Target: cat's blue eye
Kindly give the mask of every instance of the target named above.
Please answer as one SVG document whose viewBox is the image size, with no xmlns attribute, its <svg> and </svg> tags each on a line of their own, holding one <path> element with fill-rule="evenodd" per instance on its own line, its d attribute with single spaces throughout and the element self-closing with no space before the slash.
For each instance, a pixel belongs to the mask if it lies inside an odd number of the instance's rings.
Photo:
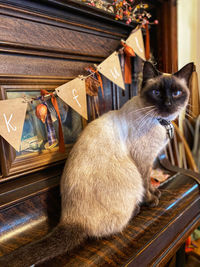
<svg viewBox="0 0 200 267">
<path fill-rule="evenodd" d="M 155 89 L 153 91 L 152 89 L 152 94 L 157 97 L 161 96 L 160 95 L 160 91 Z"/>
<path fill-rule="evenodd" d="M 181 90 L 177 90 L 177 91 L 172 92 L 172 97 L 176 98 L 182 95 L 182 91 Z"/>
</svg>

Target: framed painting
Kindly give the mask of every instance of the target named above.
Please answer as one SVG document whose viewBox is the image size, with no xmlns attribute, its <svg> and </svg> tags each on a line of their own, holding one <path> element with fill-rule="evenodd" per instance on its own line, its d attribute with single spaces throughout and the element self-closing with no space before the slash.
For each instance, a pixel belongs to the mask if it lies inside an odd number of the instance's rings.
<svg viewBox="0 0 200 267">
<path fill-rule="evenodd" d="M 70 149 L 82 130 L 86 122 L 79 114 L 67 105 L 58 97 L 57 98 L 61 119 L 66 152 L 61 154 L 58 150 L 59 139 L 58 141 L 58 121 L 56 112 L 53 107 L 50 98 L 46 100 L 47 106 L 51 116 L 53 129 L 55 136 L 53 143 L 49 143 L 47 125 L 42 122 L 36 115 L 36 106 L 42 102 L 39 98 L 41 89 L 44 89 L 50 92 L 54 91 L 56 87 L 52 85 L 1 85 L 0 96 L 2 100 L 23 97 L 29 99 L 22 133 L 20 149 L 18 152 L 1 137 L 1 163 L 2 177 L 6 177 L 14 175 L 20 175 L 24 173 L 32 172 L 39 169 L 47 167 L 49 165 L 55 164 L 65 159 Z"/>
</svg>

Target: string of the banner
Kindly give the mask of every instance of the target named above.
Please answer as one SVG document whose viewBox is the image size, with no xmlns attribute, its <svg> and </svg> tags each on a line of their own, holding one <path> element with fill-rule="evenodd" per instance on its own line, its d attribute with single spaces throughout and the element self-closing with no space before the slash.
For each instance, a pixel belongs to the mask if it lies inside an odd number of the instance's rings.
<svg viewBox="0 0 200 267">
<path fill-rule="evenodd" d="M 49 146 L 53 142 L 55 138 L 54 134 L 52 130 L 53 129 L 53 125 L 46 101 L 47 99 L 51 99 L 52 104 L 56 112 L 58 118 L 59 132 L 59 152 L 65 152 L 64 135 L 63 137 L 61 118 L 59 111 L 58 104 L 56 98 L 57 93 L 56 90 L 53 92 L 49 92 L 45 90 L 41 90 L 41 94 L 43 99 L 43 103 L 47 106 L 47 122 L 46 122 L 48 138 Z M 121 66 L 124 71 L 124 81 L 127 85 L 132 83 L 131 58 L 131 57 L 135 57 L 135 53 L 133 49 L 125 43 L 127 41 L 121 40 L 122 47 L 118 52 L 117 50 L 117 54 L 121 53 Z M 98 71 L 98 66 L 94 64 L 94 67 L 89 67 L 85 69 L 91 73 L 86 76 L 79 75 L 78 78 L 86 80 L 91 76 L 98 81 L 101 88 L 102 96 L 104 98 L 103 82 L 100 74 Z M 149 57 L 150 52 L 149 41 L 149 36 L 148 25 L 141 24 L 135 28 L 132 32 L 133 33 L 140 29 L 142 27 L 146 29 L 146 57 L 150 58 Z M 93 104 L 92 111 L 94 107 L 98 116 L 99 116 L 98 90 L 93 93 L 93 91 L 89 90 L 90 92 L 89 96 L 93 96 L 94 106 Z M 31 98 L 24 97 L 24 102 L 31 102 L 39 99 L 39 97 Z M 122 59 L 124 58 L 123 54 L 125 54 L 125 61 Z M 87 95 L 87 89 L 86 92 Z"/>
<path fill-rule="evenodd" d="M 43 89 L 40 91 L 41 95 L 42 96 L 38 96 L 30 98 L 26 96 L 23 97 L 23 102 L 27 103 L 31 103 L 34 101 L 40 101 L 43 103 L 36 107 L 36 116 L 46 125 L 47 135 L 49 146 L 51 146 L 56 143 L 56 139 L 55 132 L 50 112 L 48 107 L 47 100 L 50 99 L 58 118 L 58 124 L 59 128 L 58 132 L 59 138 L 59 152 L 64 153 L 65 151 L 64 135 L 63 135 L 61 118 L 58 105 L 56 98 L 57 93 L 56 90 L 52 92 L 47 92 L 49 91 Z M 91 76 L 93 76 L 96 74 L 98 75 L 98 79 L 101 83 L 102 93 L 104 97 L 103 90 L 103 86 L 102 82 L 101 77 L 99 73 L 97 73 L 97 70 L 92 69 L 92 73 L 86 76 L 81 76 L 80 74 L 78 78 L 86 80 L 87 79 Z M 43 106 L 44 104 L 46 108 L 45 112 Z M 42 119 L 41 116 L 45 116 Z M 95 101 L 96 105 L 98 104 Z M 99 111 L 97 114 L 98 114 L 99 117 Z M 39 114 L 42 113 L 44 114 Z"/>
<path fill-rule="evenodd" d="M 99 67 L 95 64 L 94 63 L 94 67 L 95 68 L 91 67 L 84 68 L 91 73 L 86 76 L 81 75 L 77 76 L 81 79 L 87 79 L 88 77 L 97 75 L 97 78 L 100 84 L 102 95 L 104 99 L 104 95 L 103 84 L 102 79 L 97 67 Z M 130 33 L 132 34 L 138 30 L 142 28 L 145 28 L 146 30 L 146 43 L 145 41 L 146 49 L 146 59 L 148 60 L 150 56 L 150 38 L 149 33 L 148 24 L 153 24 L 154 23 L 144 23 L 144 22 L 140 24 Z M 134 51 L 131 47 L 126 44 L 126 41 L 122 40 L 121 39 L 121 44 L 123 47 L 119 49 L 118 54 L 121 54 L 122 50 L 127 56 L 128 57 L 135 56 L 135 52 Z M 127 64 L 126 71 L 124 71 L 129 73 L 129 74 L 125 74 L 125 83 L 130 83 L 130 68 L 129 69 L 127 68 L 131 66 L 129 58 L 128 58 L 126 64 L 125 62 L 125 67 Z M 38 99 L 39 96 L 34 97 L 30 98 L 23 96 L 25 102 L 31 102 Z M 51 98 L 52 94 L 55 96 L 57 95 L 56 91 L 44 95 L 45 100 L 46 99 Z"/>
<path fill-rule="evenodd" d="M 37 101 L 40 97 L 39 95 L 35 97 L 29 97 L 25 96 L 21 97 L 23 98 L 23 102 L 26 103 L 32 103 L 33 101 Z M 55 90 L 51 92 L 47 92 L 49 93 L 43 96 L 45 100 L 47 100 L 51 98 L 52 97 L 52 93 L 55 97 L 57 96 L 57 92 Z M 96 74 L 94 73 L 90 73 L 90 74 L 86 76 L 80 75 L 78 75 L 78 78 L 86 80 L 84 79 L 86 79 L 91 76 L 93 76 Z"/>
</svg>

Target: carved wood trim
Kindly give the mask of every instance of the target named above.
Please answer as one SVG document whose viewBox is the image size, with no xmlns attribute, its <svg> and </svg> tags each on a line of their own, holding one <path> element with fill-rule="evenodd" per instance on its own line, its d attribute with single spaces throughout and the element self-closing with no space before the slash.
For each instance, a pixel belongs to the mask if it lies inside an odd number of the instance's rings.
<svg viewBox="0 0 200 267">
<path fill-rule="evenodd" d="M 82 53 L 83 54 L 63 49 L 57 49 L 45 47 L 46 48 L 39 46 L 37 47 L 36 45 L 32 46 L 28 44 L 11 42 L 5 41 L 0 41 L 0 51 L 6 53 L 18 54 L 27 55 L 31 55 L 39 57 L 44 56 L 42 57 L 58 58 L 65 59 L 69 59 L 85 61 L 93 62 L 97 63 L 102 62 L 105 58 L 105 56 L 101 55 L 94 55 L 96 54 L 90 55 L 86 54 Z"/>
<path fill-rule="evenodd" d="M 58 187 L 60 182 L 60 176 L 64 165 L 63 163 L 56 166 L 58 167 L 56 168 L 52 165 L 47 172 L 47 170 L 41 170 L 32 174 L 25 175 L 18 179 L 17 182 L 13 179 L 9 178 L 3 181 L 0 181 L 1 186 L 0 187 L 0 210 L 3 209 L 13 206 L 22 201 L 25 201 L 30 198 L 39 194 L 41 194 L 51 189 L 52 188 Z"/>
<path fill-rule="evenodd" d="M 31 11 L 20 9 L 22 8 L 10 7 L 6 6 L 2 4 L 0 4 L 1 11 L 0 12 L 1 15 L 6 15 L 11 16 L 14 18 L 19 18 L 27 20 L 34 22 L 38 22 L 44 24 L 52 26 L 57 26 L 63 28 L 74 30 L 79 30 L 80 32 L 84 32 L 92 34 L 96 33 L 97 35 L 105 37 L 109 37 L 111 34 L 113 39 L 118 39 L 126 36 L 125 34 L 116 32 L 109 30 L 99 28 L 90 26 L 86 24 L 83 24 L 71 21 L 63 18 L 63 19 L 55 17 L 52 15 L 47 15 L 38 13 L 35 11 L 29 12 Z M 131 28 L 133 28 L 132 25 Z"/>
<path fill-rule="evenodd" d="M 135 25 L 127 25 L 122 21 L 118 21 L 114 20 L 114 15 L 108 12 L 105 12 L 99 9 L 86 5 L 82 4 L 77 1 L 54 1 L 48 0 L 44 3 L 43 1 L 33 2 L 28 2 L 25 0 L 18 1 L 12 0 L 8 0 L 6 1 L 0 0 L 0 9 L 1 7 L 0 15 L 2 11 L 5 15 L 6 14 L 18 17 L 28 18 L 30 20 L 31 17 L 33 21 L 38 21 L 44 23 L 48 21 L 54 24 L 51 25 L 58 25 L 57 23 L 62 23 L 70 25 L 70 29 L 77 26 L 81 28 L 80 31 L 90 30 L 105 34 L 111 34 L 115 36 L 121 37 L 121 35 L 125 35 L 124 30 L 126 32 L 135 27 Z M 92 24 L 88 23 L 90 21 L 96 21 Z M 118 29 L 118 30 L 113 32 L 114 29 Z M 65 15 L 68 14 L 68 16 Z"/>
</svg>

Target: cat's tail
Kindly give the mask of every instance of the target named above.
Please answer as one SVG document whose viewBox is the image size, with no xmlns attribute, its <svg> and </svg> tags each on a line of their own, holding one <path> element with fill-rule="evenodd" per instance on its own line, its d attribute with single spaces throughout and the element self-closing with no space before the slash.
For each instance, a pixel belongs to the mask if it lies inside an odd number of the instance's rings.
<svg viewBox="0 0 200 267">
<path fill-rule="evenodd" d="M 60 224 L 51 232 L 43 238 L 38 241 L 32 243 L 25 246 L 21 247 L 10 254 L 4 256 L 0 258 L 0 267 L 26 267 L 30 266 L 34 264 L 41 263 L 56 256 L 64 253 L 71 250 L 76 247 L 85 240 L 87 236 L 82 227 L 77 225 L 69 224 Z"/>
</svg>

